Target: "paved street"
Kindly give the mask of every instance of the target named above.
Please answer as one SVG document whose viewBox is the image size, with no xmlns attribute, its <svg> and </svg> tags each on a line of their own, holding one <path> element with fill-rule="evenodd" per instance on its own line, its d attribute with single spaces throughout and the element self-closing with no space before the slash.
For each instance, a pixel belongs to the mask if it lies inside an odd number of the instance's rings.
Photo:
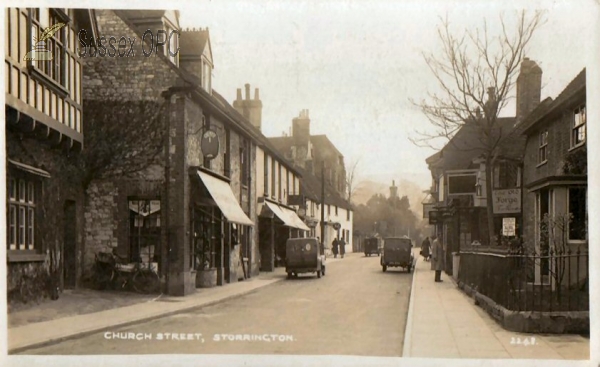
<svg viewBox="0 0 600 367">
<path fill-rule="evenodd" d="M 382 273 L 378 257 L 365 257 L 361 254 L 352 254 L 344 259 L 330 262 L 325 276 L 320 279 L 311 274 L 273 284 L 247 295 L 210 306 L 135 325 L 93 334 L 85 337 L 23 352 L 23 354 L 129 354 L 152 353 L 158 354 L 179 353 L 222 354 L 267 354 L 401 356 L 412 275 L 395 269 Z M 113 339 L 118 336 L 134 340 Z M 163 340 L 157 340 L 161 332 Z M 178 334 L 174 341 L 173 333 Z"/>
</svg>

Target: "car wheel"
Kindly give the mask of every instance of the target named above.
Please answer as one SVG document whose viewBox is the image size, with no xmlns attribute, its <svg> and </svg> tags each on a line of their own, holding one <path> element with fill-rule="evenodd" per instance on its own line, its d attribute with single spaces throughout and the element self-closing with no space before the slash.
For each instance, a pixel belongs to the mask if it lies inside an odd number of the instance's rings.
<svg viewBox="0 0 600 367">
<path fill-rule="evenodd" d="M 387 269 L 387 266 L 386 265 L 382 265 L 382 270 L 384 273 Z"/>
<path fill-rule="evenodd" d="M 292 277 L 292 273 L 291 272 L 287 272 L 287 279 L 293 278 Z"/>
<path fill-rule="evenodd" d="M 325 266 L 322 266 L 322 275 L 325 276 L 326 268 Z"/>
<path fill-rule="evenodd" d="M 316 274 L 317 272 L 317 278 L 321 278 L 321 271 L 319 270 L 317 270 Z"/>
</svg>

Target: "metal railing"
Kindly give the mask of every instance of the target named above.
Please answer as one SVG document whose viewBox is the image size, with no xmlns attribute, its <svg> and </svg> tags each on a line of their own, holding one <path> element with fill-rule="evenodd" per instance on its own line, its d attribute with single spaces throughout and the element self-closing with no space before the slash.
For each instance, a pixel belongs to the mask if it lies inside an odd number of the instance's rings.
<svg viewBox="0 0 600 367">
<path fill-rule="evenodd" d="M 498 253 L 478 251 L 460 251 L 460 264 L 458 277 L 459 281 L 491 299 L 508 310 L 519 311 L 549 312 L 558 311 L 589 311 L 589 256 L 587 252 L 580 249 L 559 252 L 547 251 L 543 253 Z"/>
</svg>

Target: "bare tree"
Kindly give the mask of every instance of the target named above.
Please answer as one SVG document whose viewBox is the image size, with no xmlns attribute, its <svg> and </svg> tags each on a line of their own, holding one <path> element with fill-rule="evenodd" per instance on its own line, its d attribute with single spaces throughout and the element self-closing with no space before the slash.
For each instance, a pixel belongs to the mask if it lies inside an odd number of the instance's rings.
<svg viewBox="0 0 600 367">
<path fill-rule="evenodd" d="M 83 105 L 86 111 L 85 140 L 85 148 L 80 157 L 80 166 L 83 172 L 82 185 L 85 190 L 93 180 L 120 177 L 127 177 L 144 170 L 158 162 L 160 155 L 164 150 L 164 140 L 167 134 L 164 113 L 166 104 L 154 101 L 102 100 L 86 100 Z"/>
<path fill-rule="evenodd" d="M 350 170 L 346 174 L 346 187 L 347 201 L 352 205 L 352 198 L 358 188 L 358 184 L 356 183 L 357 173 L 357 168 L 359 164 L 361 159 L 359 158 L 352 164 Z"/>
<path fill-rule="evenodd" d="M 543 12 L 537 11 L 531 15 L 522 10 L 518 15 L 514 31 L 510 31 L 506 19 L 501 15 L 499 20 L 500 26 L 498 34 L 491 34 L 488 29 L 488 24 L 485 19 L 481 29 L 467 30 L 457 36 L 452 33 L 448 19 L 442 19 L 442 24 L 438 28 L 438 36 L 442 46 L 439 55 L 423 54 L 424 58 L 440 89 L 440 93 L 428 93 L 428 101 L 413 104 L 419 107 L 429 120 L 434 132 L 417 131 L 417 137 L 410 138 L 414 145 L 421 146 L 434 147 L 434 142 L 441 140 L 454 145 L 452 139 L 458 131 L 466 127 L 472 129 L 470 136 L 476 137 L 468 143 L 454 146 L 456 150 L 471 151 L 485 162 L 488 230 L 491 239 L 494 235 L 494 229 L 492 199 L 492 167 L 501 150 L 502 144 L 512 138 L 512 130 L 501 125 L 499 116 L 510 100 L 519 65 L 535 32 L 543 22 Z"/>
</svg>

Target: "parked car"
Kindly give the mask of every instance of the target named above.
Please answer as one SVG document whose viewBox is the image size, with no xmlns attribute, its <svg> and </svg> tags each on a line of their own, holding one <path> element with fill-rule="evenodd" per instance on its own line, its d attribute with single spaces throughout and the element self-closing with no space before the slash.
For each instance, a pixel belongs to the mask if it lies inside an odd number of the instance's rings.
<svg viewBox="0 0 600 367">
<path fill-rule="evenodd" d="M 380 256 L 380 239 L 376 237 L 366 237 L 364 241 L 364 252 L 365 256 L 369 256 L 373 254 L 377 254 L 377 256 Z"/>
<path fill-rule="evenodd" d="M 383 253 L 380 260 L 382 271 L 386 271 L 388 267 L 401 267 L 405 269 L 409 272 L 413 269 L 414 260 L 414 256 L 412 252 L 412 241 L 406 237 L 390 237 L 383 240 Z"/>
<path fill-rule="evenodd" d="M 316 273 L 318 278 L 325 275 L 326 263 L 323 245 L 315 238 L 289 238 L 286 243 L 286 272 L 288 278 L 295 277 L 302 273 Z"/>
</svg>

